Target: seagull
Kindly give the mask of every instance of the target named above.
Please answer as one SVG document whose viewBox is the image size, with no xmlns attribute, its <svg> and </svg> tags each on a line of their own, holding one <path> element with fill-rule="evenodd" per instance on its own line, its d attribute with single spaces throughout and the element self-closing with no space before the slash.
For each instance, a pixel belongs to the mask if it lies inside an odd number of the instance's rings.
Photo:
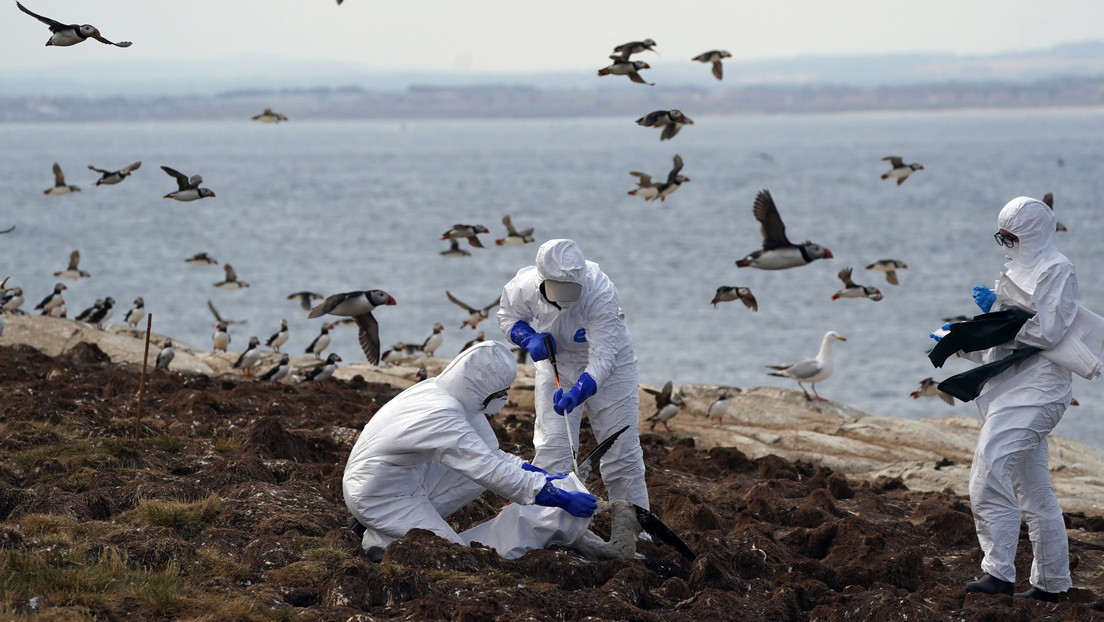
<svg viewBox="0 0 1104 622">
<path fill-rule="evenodd" d="M 479 331 L 475 337 L 471 340 L 465 343 L 460 350 L 461 353 L 473 346 L 485 340 L 485 335 L 484 331 Z"/>
<path fill-rule="evenodd" d="M 494 302 L 480 309 L 477 309 L 455 298 L 450 292 L 446 290 L 446 295 L 449 300 L 469 313 L 468 317 L 459 328 L 470 326 L 474 330 L 479 322 L 485 319 L 489 316 L 489 311 L 500 303 L 500 298 L 496 298 Z"/>
<path fill-rule="evenodd" d="M 723 72 L 722 59 L 733 56 L 726 50 L 711 50 L 698 55 L 690 60 L 706 63 L 712 63 L 712 73 L 717 80 L 723 80 Z"/>
<path fill-rule="evenodd" d="M 218 350 L 227 351 L 228 346 L 231 341 L 231 337 L 228 331 L 228 327 L 226 323 L 220 321 L 215 324 L 216 331 L 212 336 L 212 342 L 213 346 L 212 353 L 213 354 Z"/>
<path fill-rule="evenodd" d="M 831 357 L 832 344 L 837 340 L 846 341 L 844 337 L 833 331 L 828 331 L 823 337 L 819 352 L 815 358 L 808 359 L 795 363 L 789 363 L 766 366 L 777 371 L 767 373 L 772 376 L 789 378 L 796 381 L 808 400 L 813 399 L 804 388 L 803 383 L 810 383 L 817 400 L 825 401 L 816 393 L 815 384 L 824 381 L 832 374 L 833 368 Z"/>
<path fill-rule="evenodd" d="M 284 121 L 284 122 L 288 121 L 288 117 L 282 114 L 273 112 L 270 108 L 265 108 L 262 113 L 252 117 L 252 120 L 267 123 L 275 124 Z"/>
<path fill-rule="evenodd" d="M 640 76 L 638 72 L 644 69 L 650 69 L 650 65 L 643 61 L 634 61 L 624 60 L 615 55 L 610 57 L 614 62 L 606 67 L 598 70 L 598 76 L 615 75 L 623 75 L 627 76 L 634 82 L 654 86 L 654 83 L 649 83 Z"/>
<path fill-rule="evenodd" d="M 200 252 L 184 260 L 190 265 L 202 266 L 211 265 L 217 265 L 218 263 L 217 259 L 211 257 L 205 252 Z"/>
<path fill-rule="evenodd" d="M 251 373 L 250 368 L 260 360 L 261 355 L 259 339 L 255 336 L 251 336 L 249 340 L 247 348 L 238 358 L 233 365 L 233 369 L 242 369 L 245 377 L 251 377 Z"/>
<path fill-rule="evenodd" d="M 180 201 L 191 201 L 209 197 L 215 198 L 216 194 L 208 188 L 199 188 L 203 180 L 201 176 L 197 174 L 189 178 L 182 173 L 164 165 L 160 168 L 176 179 L 178 186 L 178 190 L 167 194 L 162 198 L 171 198 Z"/>
<path fill-rule="evenodd" d="M 298 300 L 303 310 L 308 311 L 311 309 L 313 300 L 320 300 L 324 298 L 323 294 L 307 291 L 300 291 L 287 296 L 287 300 Z"/>
<path fill-rule="evenodd" d="M 372 316 L 372 311 L 379 306 L 396 304 L 395 299 L 385 291 L 378 289 L 340 293 L 330 296 L 310 311 L 308 318 L 315 318 L 326 314 L 350 317 L 356 322 L 359 330 L 359 343 L 369 362 L 378 365 L 380 358 L 380 344 L 377 320 Z"/>
<path fill-rule="evenodd" d="M 717 288 L 714 298 L 711 302 L 715 308 L 719 302 L 739 300 L 748 308 L 754 311 L 758 311 L 757 301 L 749 288 L 736 286 L 721 286 Z"/>
<path fill-rule="evenodd" d="M 287 376 L 290 370 L 289 357 L 288 353 L 282 353 L 281 358 L 277 365 L 273 367 L 258 378 L 263 381 L 269 381 L 276 382 Z"/>
<path fill-rule="evenodd" d="M 610 57 L 617 59 L 628 60 L 631 55 L 645 51 L 651 51 L 658 54 L 654 49 L 656 42 L 649 37 L 642 41 L 633 41 L 616 46 L 613 50 L 616 55 Z"/>
<path fill-rule="evenodd" d="M 213 315 L 218 323 L 222 323 L 228 326 L 232 324 L 246 324 L 249 320 L 243 320 L 239 321 L 230 319 L 222 318 L 210 300 L 208 300 L 207 304 L 210 311 Z"/>
<path fill-rule="evenodd" d="M 681 129 L 685 125 L 694 124 L 693 120 L 687 117 L 679 110 L 675 109 L 669 110 L 660 110 L 654 111 L 636 120 L 635 123 L 644 127 L 649 127 L 662 128 L 660 140 L 667 140 L 673 138 Z"/>
<path fill-rule="evenodd" d="M 484 248 L 481 242 L 477 237 L 477 234 L 484 233 L 490 233 L 489 229 L 482 225 L 475 225 L 455 224 L 441 236 L 440 240 L 458 240 L 466 237 L 472 247 Z"/>
<path fill-rule="evenodd" d="M 224 264 L 225 280 L 212 284 L 217 288 L 227 290 L 233 290 L 247 288 L 250 286 L 248 282 L 239 281 L 234 268 L 229 264 Z"/>
<path fill-rule="evenodd" d="M 319 383 L 331 377 L 336 369 L 336 364 L 342 361 L 341 357 L 335 353 L 330 353 L 324 363 L 312 369 L 304 376 L 304 381 Z"/>
<path fill-rule="evenodd" d="M 652 422 L 650 430 L 654 430 L 656 423 L 662 423 L 668 432 L 673 432 L 666 423 L 678 413 L 684 403 L 680 392 L 673 391 L 673 383 L 669 379 L 660 391 L 648 388 L 643 389 L 647 392 L 655 396 L 657 411 L 646 420 Z"/>
<path fill-rule="evenodd" d="M 874 270 L 884 272 L 887 283 L 898 286 L 899 282 L 897 276 L 896 271 L 902 269 L 907 269 L 908 267 L 904 262 L 894 259 L 882 259 L 866 266 L 866 270 Z"/>
<path fill-rule="evenodd" d="M 277 332 L 270 336 L 266 342 L 266 346 L 273 348 L 274 351 L 279 352 L 280 345 L 281 346 L 288 341 L 289 335 L 286 319 L 281 319 L 281 327 Z"/>
<path fill-rule="evenodd" d="M 51 311 L 60 306 L 64 306 L 65 302 L 61 293 L 64 290 L 68 290 L 67 286 L 61 283 L 57 283 L 54 288 L 52 293 L 45 297 L 33 310 L 41 310 L 42 315 L 48 315 Z"/>
<path fill-rule="evenodd" d="M 78 280 L 81 278 L 91 278 L 91 274 L 83 270 L 79 269 L 80 255 L 79 250 L 73 250 L 70 255 L 68 265 L 65 270 L 53 273 L 55 277 L 65 278 L 73 280 Z"/>
<path fill-rule="evenodd" d="M 127 40 L 115 43 L 103 37 L 97 28 L 90 25 L 65 24 L 30 11 L 17 1 L 17 7 L 23 12 L 35 18 L 48 26 L 52 34 L 45 46 L 70 46 L 82 42 L 90 37 L 105 44 L 126 48 L 133 44 Z"/>
<path fill-rule="evenodd" d="M 729 406 L 727 390 L 722 388 L 719 392 L 718 397 L 707 409 L 707 417 L 711 427 L 722 424 L 724 415 L 726 414 Z"/>
<path fill-rule="evenodd" d="M 450 239 L 450 248 L 447 250 L 439 252 L 443 256 L 452 258 L 457 257 L 470 256 L 472 252 L 459 248 L 459 241 L 456 239 Z"/>
<path fill-rule="evenodd" d="M 871 286 L 864 286 L 858 285 L 852 281 L 852 268 L 848 267 L 841 270 L 837 275 L 844 285 L 844 287 L 832 295 L 831 299 L 836 300 L 842 297 L 847 298 L 868 298 L 874 301 L 880 301 L 884 297 L 878 288 Z"/>
<path fill-rule="evenodd" d="M 323 323 L 320 333 L 306 348 L 305 353 L 310 354 L 314 354 L 316 358 L 321 359 L 320 354 L 330 345 L 331 339 L 328 331 L 334 328 L 333 324 L 327 324 Z"/>
<path fill-rule="evenodd" d="M 97 168 L 91 165 L 88 166 L 89 169 L 101 174 L 100 179 L 95 182 L 95 186 L 104 185 L 113 185 L 121 182 L 135 170 L 141 166 L 141 161 L 137 161 L 121 169 L 115 171 L 111 171 Z"/>
<path fill-rule="evenodd" d="M 442 333 L 445 327 L 440 323 L 434 323 L 432 334 L 424 341 L 421 347 L 426 356 L 432 357 L 443 342 L 443 337 Z"/>
<path fill-rule="evenodd" d="M 58 163 L 55 162 L 52 168 L 55 179 L 55 185 L 42 193 L 49 195 L 58 196 L 68 194 L 72 192 L 82 191 L 78 186 L 66 184 L 64 175 Z"/>
<path fill-rule="evenodd" d="M 881 159 L 884 161 L 889 161 L 891 165 L 891 170 L 881 175 L 882 180 L 891 178 L 895 178 L 899 187 L 914 171 L 925 169 L 922 165 L 918 163 L 904 164 L 902 158 L 898 156 L 888 156 Z"/>
<path fill-rule="evenodd" d="M 144 308 L 144 300 L 142 297 L 138 297 L 132 302 L 135 306 L 127 312 L 124 318 L 125 323 L 135 328 L 139 322 L 145 317 L 146 311 Z"/>
<path fill-rule="evenodd" d="M 799 245 L 791 243 L 785 234 L 785 226 L 770 194 L 769 190 L 761 190 L 754 201 L 753 214 L 760 223 L 760 232 L 763 240 L 762 249 L 753 252 L 736 262 L 737 267 L 752 267 L 769 270 L 785 269 L 802 266 L 821 258 L 831 259 L 833 256 L 830 250 L 810 241 L 806 241 Z"/>
<path fill-rule="evenodd" d="M 507 229 L 507 233 L 506 237 L 495 241 L 496 245 L 501 246 L 519 246 L 536 241 L 532 235 L 534 230 L 532 227 L 519 231 L 515 229 L 512 223 L 510 215 L 506 214 L 501 221 Z"/>
<path fill-rule="evenodd" d="M 954 397 L 938 389 L 937 384 L 933 378 L 929 377 L 920 381 L 918 389 L 910 393 L 910 397 L 917 400 L 921 397 L 934 396 L 938 397 L 943 401 L 949 405 L 954 406 Z"/>
<path fill-rule="evenodd" d="M 175 356 L 175 352 L 172 346 L 171 339 L 166 338 L 156 359 L 155 369 L 168 369 L 171 362 Z"/>
</svg>

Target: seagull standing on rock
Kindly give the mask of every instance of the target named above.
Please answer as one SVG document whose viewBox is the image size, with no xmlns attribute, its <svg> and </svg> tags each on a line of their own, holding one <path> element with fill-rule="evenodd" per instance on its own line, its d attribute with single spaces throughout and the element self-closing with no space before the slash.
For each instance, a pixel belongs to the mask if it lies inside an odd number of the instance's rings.
<svg viewBox="0 0 1104 622">
<path fill-rule="evenodd" d="M 767 372 L 772 376 L 788 378 L 796 381 L 808 400 L 813 400 L 805 389 L 802 383 L 810 383 L 816 400 L 825 401 L 815 390 L 815 384 L 826 380 L 833 373 L 833 365 L 831 357 L 832 344 L 836 341 L 846 341 L 846 338 L 833 331 L 829 331 L 824 335 L 818 354 L 813 358 L 794 363 L 766 366 L 777 371 Z"/>
</svg>

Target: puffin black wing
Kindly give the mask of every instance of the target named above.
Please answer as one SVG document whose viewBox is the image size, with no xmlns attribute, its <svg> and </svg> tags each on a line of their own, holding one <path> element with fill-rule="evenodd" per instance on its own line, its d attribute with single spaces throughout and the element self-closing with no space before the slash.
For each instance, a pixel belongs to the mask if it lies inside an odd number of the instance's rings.
<svg viewBox="0 0 1104 622">
<path fill-rule="evenodd" d="M 769 190 L 762 190 L 757 194 L 753 208 L 753 214 L 760 223 L 761 235 L 763 239 L 763 249 L 768 250 L 793 246 L 786 236 L 785 231 L 785 226 L 776 207 Z"/>
<path fill-rule="evenodd" d="M 353 317 L 359 329 L 358 339 L 361 347 L 370 363 L 374 365 L 378 365 L 380 358 L 380 345 L 378 325 L 377 321 L 371 313 L 366 313 Z"/>
<path fill-rule="evenodd" d="M 161 168 L 163 170 L 168 174 L 176 179 L 178 186 L 178 190 L 183 191 L 191 188 L 188 177 L 178 171 L 167 166 L 162 165 Z"/>
<path fill-rule="evenodd" d="M 23 12 L 37 19 L 50 27 L 51 32 L 56 32 L 68 28 L 78 29 L 79 27 L 72 25 L 67 25 L 55 20 L 35 13 L 29 10 L 17 1 L 16 3 L 18 8 Z"/>
<path fill-rule="evenodd" d="M 666 544 L 673 547 L 688 560 L 693 562 L 696 558 L 696 554 L 668 527 L 653 513 L 646 509 L 634 504 L 637 521 L 648 534 Z"/>
</svg>

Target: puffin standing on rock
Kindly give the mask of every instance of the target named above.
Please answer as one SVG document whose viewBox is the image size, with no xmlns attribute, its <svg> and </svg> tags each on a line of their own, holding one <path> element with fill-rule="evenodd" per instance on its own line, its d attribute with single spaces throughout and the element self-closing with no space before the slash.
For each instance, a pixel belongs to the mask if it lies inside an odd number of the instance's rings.
<svg viewBox="0 0 1104 622">
<path fill-rule="evenodd" d="M 155 369 L 160 369 L 167 370 L 171 362 L 175 356 L 175 351 L 172 346 L 171 338 L 166 338 L 158 355 L 156 361 Z"/>
<path fill-rule="evenodd" d="M 833 255 L 829 249 L 807 240 L 799 245 L 791 243 L 785 234 L 785 226 L 770 194 L 769 190 L 761 190 L 754 201 L 753 214 L 760 223 L 760 231 L 763 242 L 761 250 L 754 251 L 736 262 L 737 267 L 751 267 L 768 270 L 786 269 L 802 266 L 820 258 L 831 259 Z"/>
<path fill-rule="evenodd" d="M 142 297 L 138 297 L 132 302 L 135 306 L 127 312 L 124 318 L 125 323 L 135 328 L 140 321 L 145 317 L 146 313 L 144 306 L 144 300 Z"/>
<path fill-rule="evenodd" d="M 17 1 L 17 7 L 23 12 L 35 18 L 48 26 L 52 34 L 45 46 L 70 46 L 83 42 L 90 37 L 105 44 L 124 48 L 132 45 L 130 41 L 113 42 L 103 37 L 98 29 L 90 25 L 64 24 L 58 21 L 35 13 L 29 10 Z"/>
<path fill-rule="evenodd" d="M 64 306 L 65 302 L 61 292 L 68 289 L 63 283 L 57 283 L 54 288 L 53 292 L 44 298 L 33 310 L 40 311 L 42 315 L 50 315 L 53 310 L 60 306 Z"/>
<path fill-rule="evenodd" d="M 340 316 L 351 317 L 357 324 L 359 331 L 359 343 L 370 364 L 378 365 L 380 358 L 380 344 L 378 323 L 371 312 L 378 306 L 398 304 L 391 295 L 381 289 L 373 289 L 341 293 L 330 296 L 310 311 L 308 318 L 316 318 L 326 314 Z"/>
<path fill-rule="evenodd" d="M 25 301 L 24 294 L 21 287 L 14 287 L 16 288 L 7 289 L 0 298 L 0 311 L 8 313 L 19 314 L 24 313 L 18 309 Z"/>
<path fill-rule="evenodd" d="M 341 357 L 335 353 L 331 353 L 323 364 L 314 368 L 304 377 L 304 381 L 319 383 L 331 377 L 335 371 L 338 363 L 342 361 Z"/>
<path fill-rule="evenodd" d="M 216 331 L 212 336 L 212 342 L 213 346 L 212 353 L 213 355 L 217 350 L 221 350 L 225 353 L 231 340 L 231 336 L 228 332 L 228 328 L 226 323 L 220 321 L 215 324 Z"/>
<path fill-rule="evenodd" d="M 320 334 L 309 344 L 305 351 L 308 354 L 314 354 L 316 358 L 321 359 L 320 354 L 330 345 L 331 339 L 328 331 L 334 328 L 333 324 L 326 324 L 324 323 L 321 328 Z"/>
<path fill-rule="evenodd" d="M 281 319 L 281 328 L 266 341 L 266 346 L 271 347 L 274 351 L 279 352 L 280 345 L 281 346 L 288 341 L 289 335 L 287 323 L 286 319 Z"/>
<path fill-rule="evenodd" d="M 234 363 L 233 368 L 242 370 L 246 378 L 251 377 L 251 367 L 261 358 L 260 344 L 259 339 L 255 336 L 251 336 L 249 340 L 247 348 Z"/>
<path fill-rule="evenodd" d="M 273 367 L 258 378 L 263 381 L 269 381 L 276 382 L 287 376 L 290 370 L 289 355 L 286 353 L 282 353 L 280 361 Z"/>
</svg>

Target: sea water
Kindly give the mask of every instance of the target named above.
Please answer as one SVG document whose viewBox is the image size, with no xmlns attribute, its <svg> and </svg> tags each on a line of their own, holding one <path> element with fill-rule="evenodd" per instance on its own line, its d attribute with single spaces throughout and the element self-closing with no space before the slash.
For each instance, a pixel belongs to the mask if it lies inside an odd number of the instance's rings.
<svg viewBox="0 0 1104 622">
<path fill-rule="evenodd" d="M 828 329 L 848 338 L 834 346 L 835 373 L 816 387 L 821 395 L 878 415 L 914 418 L 976 413 L 974 406 L 908 398 L 923 377 L 940 379 L 970 367 L 960 360 L 934 370 L 925 355 L 933 342 L 927 336 L 949 316 L 977 314 L 970 288 L 994 282 L 1005 259 L 992 237 L 999 208 L 1014 196 L 1054 193 L 1058 219 L 1070 229 L 1055 236 L 1059 248 L 1077 265 L 1082 303 L 1104 313 L 1102 164 L 1104 160 L 1104 110 L 1086 109 L 701 117 L 668 142 L 628 117 L 412 121 L 292 121 L 273 125 L 242 121 L 0 124 L 0 230 L 16 224 L 15 232 L 0 237 L 0 271 L 25 290 L 28 311 L 51 291 L 73 248 L 93 278 L 67 283 L 69 318 L 106 295 L 116 298 L 116 323 L 139 295 L 154 315 L 153 329 L 200 348 L 209 348 L 214 321 L 206 301 L 233 320 L 231 350 L 243 348 L 251 334 L 265 340 L 287 319 L 292 337 L 283 350 L 300 355 L 325 320 L 311 319 L 287 294 L 306 289 L 324 294 L 380 287 L 395 297 L 399 305 L 375 310 L 384 350 L 398 341 L 421 344 L 437 321 L 447 326 L 439 355 L 452 356 L 477 332 L 459 328 L 467 314 L 445 298 L 445 290 L 475 307 L 489 305 L 519 268 L 533 263 L 537 245 L 497 247 L 506 213 L 518 228 L 534 227 L 536 240 L 570 237 L 612 278 L 636 346 L 643 384 L 713 383 L 746 388 L 762 385 L 797 387 L 791 380 L 768 376 L 766 365 L 813 357 Z M 734 262 L 762 244 L 751 205 L 761 189 L 770 189 L 792 241 L 812 240 L 830 248 L 835 257 L 781 272 L 736 267 Z M 1079 406 L 1070 408 L 1056 432 L 1104 448 L 1104 383 L 1074 379 Z M 664 180 L 677 153 L 690 180 L 663 203 L 628 196 L 637 170 Z M 492 231 L 468 257 L 446 259 L 440 235 L 455 223 L 484 224 Z M 217 197 L 188 203 L 161 198 L 177 188 L 161 164 L 202 178 Z M 884 300 L 832 299 L 844 267 L 853 267 L 855 283 L 880 287 Z M 749 286 L 758 300 L 758 313 L 736 302 L 708 304 L 720 285 Z M 119 185 L 95 187 L 90 165 L 113 170 L 137 160 L 143 166 Z M 890 154 L 925 166 L 902 184 L 880 179 Z M 353 329 L 336 329 L 332 347 L 347 361 L 364 361 Z M 885 257 L 906 262 L 896 287 L 865 266 Z M 55 160 L 81 193 L 46 197 Z M 250 287 L 235 291 L 215 289 L 227 262 Z M 201 250 L 220 260 L 220 266 L 193 267 L 183 261 Z M 505 340 L 492 317 L 478 326 L 490 338 Z"/>
</svg>

